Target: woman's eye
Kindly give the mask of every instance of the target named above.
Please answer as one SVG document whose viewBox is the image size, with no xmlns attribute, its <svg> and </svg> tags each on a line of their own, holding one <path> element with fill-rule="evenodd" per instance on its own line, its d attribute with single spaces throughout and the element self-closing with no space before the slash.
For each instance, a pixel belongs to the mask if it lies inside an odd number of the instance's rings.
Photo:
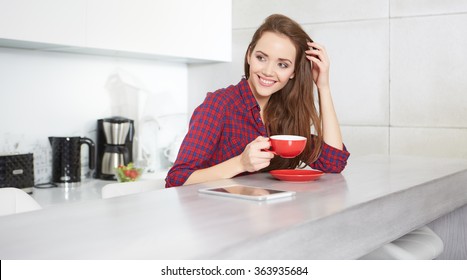
<svg viewBox="0 0 467 280">
<path fill-rule="evenodd" d="M 289 65 L 286 63 L 279 63 L 279 67 L 282 68 L 288 68 Z"/>
<path fill-rule="evenodd" d="M 259 55 L 255 57 L 260 61 L 265 61 L 265 58 L 262 56 Z"/>
</svg>

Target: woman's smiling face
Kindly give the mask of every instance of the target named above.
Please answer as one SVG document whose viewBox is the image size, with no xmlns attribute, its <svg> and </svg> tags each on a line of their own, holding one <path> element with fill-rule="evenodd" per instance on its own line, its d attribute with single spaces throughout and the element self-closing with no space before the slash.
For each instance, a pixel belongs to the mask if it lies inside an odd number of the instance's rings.
<svg viewBox="0 0 467 280">
<path fill-rule="evenodd" d="M 248 62 L 250 69 L 248 82 L 258 103 L 262 106 L 268 101 L 270 96 L 284 87 L 290 79 L 294 77 L 294 72 L 296 52 L 295 47 L 290 39 L 284 35 L 271 32 L 265 32 L 258 41 L 254 49 L 249 51 L 248 58 Z"/>
</svg>

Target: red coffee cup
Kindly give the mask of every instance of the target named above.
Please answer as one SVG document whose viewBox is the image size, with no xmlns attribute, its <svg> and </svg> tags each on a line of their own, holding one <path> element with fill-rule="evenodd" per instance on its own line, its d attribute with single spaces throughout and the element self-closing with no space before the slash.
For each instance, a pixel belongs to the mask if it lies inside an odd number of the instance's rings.
<svg viewBox="0 0 467 280">
<path fill-rule="evenodd" d="M 269 151 L 284 158 L 293 158 L 297 156 L 302 153 L 305 148 L 307 142 L 307 138 L 305 137 L 294 135 L 275 135 L 270 137 L 271 147 Z"/>
</svg>

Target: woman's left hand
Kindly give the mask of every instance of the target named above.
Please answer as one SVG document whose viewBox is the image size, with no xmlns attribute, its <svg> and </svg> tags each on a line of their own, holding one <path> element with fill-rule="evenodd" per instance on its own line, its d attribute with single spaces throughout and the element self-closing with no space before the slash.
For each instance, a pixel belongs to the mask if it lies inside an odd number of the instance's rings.
<svg viewBox="0 0 467 280">
<path fill-rule="evenodd" d="M 311 62 L 312 73 L 313 79 L 316 85 L 319 89 L 326 87 L 329 87 L 329 72 L 330 62 L 325 48 L 321 45 L 314 42 L 308 42 L 309 50 L 306 51 L 306 56 Z"/>
</svg>

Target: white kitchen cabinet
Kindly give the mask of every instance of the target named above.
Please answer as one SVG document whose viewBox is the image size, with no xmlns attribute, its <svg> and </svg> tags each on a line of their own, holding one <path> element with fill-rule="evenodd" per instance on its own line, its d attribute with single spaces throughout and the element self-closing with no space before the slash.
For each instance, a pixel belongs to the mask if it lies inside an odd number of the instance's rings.
<svg viewBox="0 0 467 280">
<path fill-rule="evenodd" d="M 190 60 L 204 60 L 227 61 L 231 60 L 231 0 L 173 0 L 169 1 L 155 0 L 101 0 L 101 1 L 88 1 L 87 28 L 87 47 L 101 49 L 113 49 L 124 52 L 134 52 L 144 54 L 152 54 L 174 58 L 178 57 Z"/>
<path fill-rule="evenodd" d="M 162 59 L 185 62 L 230 61 L 231 57 L 231 0 L 169 0 L 66 0 L 0 0 L 0 46 L 19 47 L 26 42 L 33 42 L 36 48 L 54 49 L 64 51 Z"/>
<path fill-rule="evenodd" d="M 3 41 L 24 41 L 33 43 L 57 44 L 67 46 L 75 46 L 85 44 L 85 25 L 86 1 L 80 0 L 42 0 L 38 1 L 32 0 L 0 0 L 0 38 Z"/>
</svg>

